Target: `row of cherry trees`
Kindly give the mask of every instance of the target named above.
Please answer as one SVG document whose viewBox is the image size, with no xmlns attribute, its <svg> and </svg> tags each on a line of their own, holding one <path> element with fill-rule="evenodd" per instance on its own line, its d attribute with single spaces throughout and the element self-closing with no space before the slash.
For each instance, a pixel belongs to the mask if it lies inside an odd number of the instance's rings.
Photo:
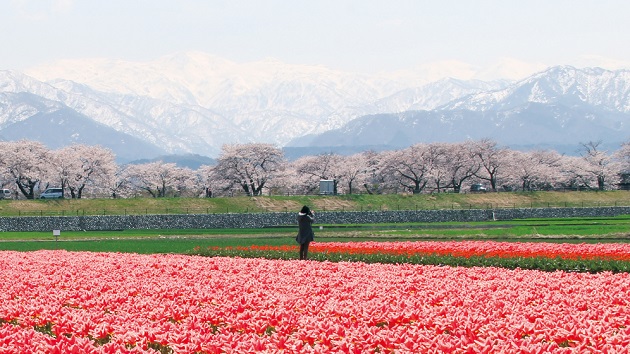
<svg viewBox="0 0 630 354">
<path fill-rule="evenodd" d="M 486 183 L 492 191 L 504 190 L 573 189 L 588 189 L 601 190 L 617 188 L 624 174 L 630 170 L 630 140 L 612 154 L 599 150 L 600 142 L 582 143 L 582 156 L 567 156 L 548 150 L 521 152 L 499 147 L 495 141 L 486 139 L 479 141 L 468 141 L 460 143 L 443 143 L 417 144 L 404 149 L 377 153 L 366 152 L 350 156 L 327 154 L 303 157 L 287 165 L 268 172 L 276 177 L 265 176 L 269 188 L 301 194 L 314 192 L 320 179 L 331 179 L 342 192 L 351 194 L 360 190 L 369 193 L 387 193 L 460 192 L 463 187 L 476 183 Z M 263 169 L 258 172 L 264 174 Z"/>
<path fill-rule="evenodd" d="M 563 188 L 604 190 L 617 188 L 623 175 L 630 171 L 630 140 L 611 153 L 599 149 L 600 142 L 583 143 L 581 156 L 566 156 L 550 150 L 523 152 L 501 147 L 491 139 L 455 143 L 417 144 L 404 149 L 381 152 L 368 151 L 349 156 L 329 154 L 302 157 L 290 162 L 286 160 L 281 149 L 273 145 L 260 143 L 224 145 L 216 166 L 201 166 L 198 170 L 179 167 L 173 163 L 154 162 L 142 164 L 117 165 L 112 151 L 98 146 L 75 145 L 51 151 L 41 143 L 33 141 L 0 142 L 0 173 L 3 188 L 10 188 L 23 198 L 34 199 L 47 187 L 63 187 L 66 196 L 71 198 L 94 197 L 126 197 L 209 196 L 243 194 L 253 196 L 268 194 L 317 194 L 320 180 L 333 180 L 336 192 L 345 193 L 387 193 L 460 192 L 473 183 L 484 183 L 492 190 L 530 190 Z"/>
</svg>

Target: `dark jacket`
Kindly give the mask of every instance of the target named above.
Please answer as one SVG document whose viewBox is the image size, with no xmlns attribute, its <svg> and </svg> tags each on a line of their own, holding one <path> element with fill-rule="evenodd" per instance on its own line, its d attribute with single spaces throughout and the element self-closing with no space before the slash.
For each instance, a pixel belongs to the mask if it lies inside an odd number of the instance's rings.
<svg viewBox="0 0 630 354">
<path fill-rule="evenodd" d="M 300 244 L 303 244 L 314 240 L 314 233 L 312 229 L 312 224 L 314 220 L 312 214 L 307 215 L 303 213 L 298 213 L 297 222 L 298 220 L 299 230 L 295 240 Z"/>
</svg>

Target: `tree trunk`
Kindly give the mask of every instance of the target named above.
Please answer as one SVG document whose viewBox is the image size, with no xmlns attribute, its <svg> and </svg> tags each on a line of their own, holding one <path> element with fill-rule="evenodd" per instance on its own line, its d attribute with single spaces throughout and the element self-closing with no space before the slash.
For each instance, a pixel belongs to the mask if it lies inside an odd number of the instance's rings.
<svg viewBox="0 0 630 354">
<path fill-rule="evenodd" d="M 18 180 L 17 179 L 16 183 L 18 187 L 26 199 L 34 199 L 34 189 L 38 181 L 30 181 L 30 180 L 24 183 L 22 183 Z"/>
<path fill-rule="evenodd" d="M 605 188 L 605 177 L 600 175 L 597 177 L 598 185 L 598 190 L 603 191 Z"/>
<path fill-rule="evenodd" d="M 82 195 L 82 192 L 85 186 L 85 184 L 79 187 L 77 195 L 77 199 L 81 199 Z"/>
</svg>

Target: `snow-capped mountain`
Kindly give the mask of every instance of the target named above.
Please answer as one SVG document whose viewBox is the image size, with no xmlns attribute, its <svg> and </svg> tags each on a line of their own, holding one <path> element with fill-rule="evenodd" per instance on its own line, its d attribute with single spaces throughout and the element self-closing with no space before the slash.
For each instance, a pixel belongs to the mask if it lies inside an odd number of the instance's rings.
<svg viewBox="0 0 630 354">
<path fill-rule="evenodd" d="M 599 140 L 598 126 L 608 128 L 606 138 L 628 135 L 626 119 L 629 112 L 628 71 L 615 71 L 554 67 L 517 82 L 444 79 L 428 83 L 414 75 L 390 77 L 340 72 L 317 66 L 287 65 L 274 60 L 241 64 L 200 53 L 181 53 L 151 62 L 141 63 L 104 60 L 80 60 L 33 68 L 25 74 L 0 70 L 0 138 L 13 140 L 17 124 L 35 126 L 45 124 L 61 124 L 54 117 L 66 116 L 66 122 L 75 119 L 85 126 L 83 117 L 94 123 L 91 129 L 103 129 L 102 137 L 116 132 L 146 145 L 136 158 L 152 158 L 148 155 L 191 153 L 216 157 L 224 143 L 264 142 L 290 146 L 390 145 L 399 146 L 410 143 L 440 139 L 461 140 L 482 135 L 513 144 L 518 140 L 509 139 L 510 129 L 521 126 L 532 126 L 532 142 L 554 141 L 554 134 L 568 133 L 554 125 L 560 121 L 576 126 L 576 122 L 586 119 L 596 124 L 585 132 L 594 135 L 585 140 Z M 364 122 L 388 116 L 389 126 L 372 133 Z M 73 124 L 66 124 L 61 131 L 68 133 L 67 143 L 80 141 L 86 131 L 73 131 Z M 424 117 L 415 123 L 420 129 L 403 126 L 420 116 Z M 518 141 L 525 143 L 528 137 L 521 133 Z M 474 134 L 476 126 L 484 128 Z M 327 138 L 338 133 L 338 138 Z M 42 121 L 42 115 L 51 119 Z"/>
<path fill-rule="evenodd" d="M 477 93 L 462 100 L 455 100 L 440 109 L 445 110 L 459 110 L 463 109 L 473 111 L 506 110 L 529 103 L 551 104 L 568 106 L 587 105 L 608 111 L 630 113 L 630 70 L 609 71 L 599 68 L 578 69 L 568 66 L 558 66 L 539 73 L 520 81 L 501 90 Z"/>
<path fill-rule="evenodd" d="M 501 86 L 505 83 L 468 82 L 447 80 L 419 88 L 406 86 L 408 81 L 333 71 L 322 67 L 288 65 L 272 60 L 254 63 L 238 64 L 200 53 L 183 53 L 148 63 L 137 63 L 97 60 L 83 60 L 32 69 L 29 73 L 47 81 L 40 81 L 24 74 L 6 71 L 0 73 L 0 86 L 3 93 L 28 92 L 89 117 L 96 122 L 154 145 L 170 153 L 196 153 L 215 157 L 223 144 L 235 142 L 269 142 L 282 145 L 299 136 L 317 133 L 340 127 L 352 119 L 367 114 L 407 110 L 419 107 L 430 109 L 461 95 Z M 33 116 L 35 109 L 28 114 L 16 115 L 8 107 L 0 113 L 0 129 L 18 120 Z"/>
<path fill-rule="evenodd" d="M 448 103 L 432 110 L 409 111 L 396 114 L 385 114 L 365 116 L 351 121 L 341 128 L 309 137 L 309 145 L 322 147 L 339 146 L 377 146 L 399 148 L 418 142 L 453 142 L 471 139 L 493 138 L 504 145 L 525 148 L 551 148 L 568 153 L 575 153 L 580 143 L 601 140 L 611 147 L 615 147 L 630 138 L 630 70 L 609 71 L 598 68 L 579 69 L 564 66 L 554 67 L 501 89 L 479 92 L 455 99 Z M 298 141 L 288 144 L 298 146 Z"/>
<path fill-rule="evenodd" d="M 95 60 L 83 60 L 32 69 L 28 73 L 46 81 L 48 85 L 63 91 L 90 98 L 117 110 L 116 114 L 106 113 L 97 117 L 94 113 L 88 115 L 100 122 L 159 145 L 174 153 L 189 152 L 216 155 L 222 144 L 232 142 L 269 142 L 281 145 L 300 134 L 320 132 L 340 126 L 351 118 L 331 115 L 347 106 L 362 106 L 404 88 L 400 83 L 390 80 L 332 71 L 322 67 L 288 65 L 272 60 L 254 63 L 238 64 L 200 53 L 182 53 L 146 63 Z M 141 124 L 132 125 L 126 122 L 134 120 Z M 84 85 L 69 84 L 70 80 Z"/>
</svg>

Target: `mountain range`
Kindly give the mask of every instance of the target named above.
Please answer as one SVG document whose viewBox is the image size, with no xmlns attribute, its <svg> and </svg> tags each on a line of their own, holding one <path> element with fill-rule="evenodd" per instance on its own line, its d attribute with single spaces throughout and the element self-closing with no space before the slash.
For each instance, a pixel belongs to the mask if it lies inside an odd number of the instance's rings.
<svg viewBox="0 0 630 354">
<path fill-rule="evenodd" d="M 299 146 L 305 142 L 311 147 L 352 146 L 359 150 L 376 147 L 394 149 L 408 146 L 417 142 L 453 142 L 491 138 L 504 145 L 523 150 L 540 148 L 549 149 L 572 155 L 577 154 L 581 143 L 592 141 L 602 141 L 602 147 L 615 151 L 621 143 L 630 139 L 630 70 L 610 71 L 599 68 L 578 69 L 571 67 L 554 67 L 500 89 L 480 92 L 457 98 L 432 110 L 418 110 L 396 113 L 369 115 L 357 118 L 347 123 L 343 127 L 290 142 L 287 146 Z"/>
<path fill-rule="evenodd" d="M 470 139 L 491 138 L 504 145 L 516 148 L 553 148 L 560 151 L 576 150 L 580 142 L 601 140 L 614 148 L 630 137 L 630 71 L 562 66 L 552 67 L 519 81 L 501 80 L 492 81 L 444 79 L 428 83 L 415 77 L 392 77 L 341 72 L 318 66 L 289 65 L 273 60 L 243 64 L 239 64 L 201 53 L 182 53 L 151 62 L 139 63 L 104 60 L 82 60 L 38 67 L 24 72 L 0 71 L 0 140 L 37 139 L 52 148 L 74 143 L 97 144 L 112 149 L 120 161 L 150 159 L 170 154 L 192 154 L 217 157 L 224 143 L 270 142 L 293 152 L 293 157 L 305 153 L 332 151 L 349 153 L 367 149 L 399 148 L 418 142 L 459 141 Z"/>
</svg>

